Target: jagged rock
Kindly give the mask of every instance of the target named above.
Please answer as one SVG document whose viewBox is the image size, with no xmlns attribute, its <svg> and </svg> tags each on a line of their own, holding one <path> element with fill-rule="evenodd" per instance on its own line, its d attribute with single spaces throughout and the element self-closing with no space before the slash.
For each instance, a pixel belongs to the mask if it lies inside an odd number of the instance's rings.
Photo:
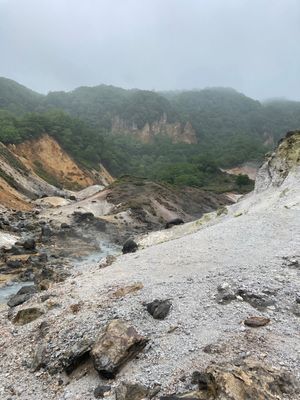
<svg viewBox="0 0 300 400">
<path fill-rule="evenodd" d="M 172 303 L 168 300 L 157 300 L 157 299 L 152 302 L 147 304 L 146 307 L 147 307 L 147 311 L 152 315 L 154 319 L 157 319 L 162 320 L 166 318 L 169 313 Z"/>
<path fill-rule="evenodd" d="M 184 224 L 184 221 L 180 218 L 177 218 L 173 219 L 167 222 L 165 226 L 165 229 L 168 229 L 172 227 L 173 226 L 177 225 Z"/>
<path fill-rule="evenodd" d="M 256 316 L 252 316 L 252 317 L 247 318 L 244 322 L 245 325 L 251 327 L 259 327 L 267 325 L 270 321 L 270 319 L 268 318 Z"/>
<path fill-rule="evenodd" d="M 160 390 L 160 386 L 156 386 L 152 389 L 137 383 L 123 382 L 117 387 L 116 392 L 116 400 L 141 400 L 150 399 L 154 397 Z"/>
<path fill-rule="evenodd" d="M 90 222 L 93 221 L 95 217 L 93 213 L 91 212 L 83 212 L 75 211 L 73 214 L 75 222 L 78 223 Z"/>
<path fill-rule="evenodd" d="M 92 342 L 88 340 L 81 340 L 81 341 L 72 346 L 64 355 L 62 361 L 62 363 L 67 374 L 71 374 L 76 368 L 89 359 L 90 355 L 90 351 L 92 347 Z"/>
<path fill-rule="evenodd" d="M 99 385 L 94 391 L 94 397 L 97 398 L 102 398 L 106 396 L 106 395 L 110 393 L 111 387 L 112 386 L 106 385 Z"/>
<path fill-rule="evenodd" d="M 91 354 L 95 368 L 99 373 L 99 374 L 105 378 L 114 378 L 115 376 L 125 363 L 134 358 L 146 346 L 148 339 L 138 334 L 135 328 L 120 320 L 114 320 L 108 324 L 104 333 L 92 348 Z"/>
<path fill-rule="evenodd" d="M 132 239 L 128 239 L 124 244 L 122 249 L 122 253 L 124 254 L 136 252 L 138 250 L 138 246 L 136 242 Z"/>
<path fill-rule="evenodd" d="M 38 307 L 29 307 L 31 308 L 23 309 L 19 310 L 15 316 L 13 320 L 14 323 L 18 325 L 23 325 L 31 322 L 35 320 L 45 313 L 44 312 L 44 311 Z"/>
<path fill-rule="evenodd" d="M 248 361 L 242 365 L 238 366 L 230 364 L 217 365 L 213 365 L 207 368 L 205 372 L 210 378 L 205 386 L 199 387 L 199 391 L 181 394 L 176 394 L 160 397 L 160 400 L 175 400 L 179 399 L 192 400 L 243 400 L 247 399 L 264 400 L 278 400 L 283 398 L 287 395 L 292 399 L 296 399 L 299 392 L 299 387 L 294 378 L 285 371 L 269 367 L 261 363 Z"/>
</svg>

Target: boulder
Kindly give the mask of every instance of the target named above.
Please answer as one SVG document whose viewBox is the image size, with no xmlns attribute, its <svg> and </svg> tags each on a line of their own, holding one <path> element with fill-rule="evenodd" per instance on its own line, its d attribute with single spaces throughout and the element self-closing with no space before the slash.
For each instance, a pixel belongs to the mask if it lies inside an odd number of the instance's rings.
<svg viewBox="0 0 300 400">
<path fill-rule="evenodd" d="M 19 310 L 15 316 L 13 320 L 13 323 L 19 325 L 23 325 L 31 322 L 35 320 L 45 313 L 44 312 L 44 311 L 38 307 L 29 307 L 31 308 L 27 308 Z"/>
<path fill-rule="evenodd" d="M 137 400 L 152 399 L 160 390 L 160 386 L 156 386 L 152 389 L 140 384 L 136 383 L 127 382 L 123 382 L 117 387 L 116 392 L 116 400 Z"/>
<path fill-rule="evenodd" d="M 7 303 L 8 306 L 12 308 L 22 304 L 28 300 L 34 295 L 32 294 L 17 294 L 10 297 Z"/>
<path fill-rule="evenodd" d="M 157 319 L 162 320 L 166 318 L 169 313 L 172 303 L 168 300 L 157 300 L 157 299 L 152 302 L 147 304 L 146 307 L 147 307 L 147 311 L 152 315 L 154 319 Z"/>
<path fill-rule="evenodd" d="M 172 227 L 173 226 L 177 225 L 184 224 L 184 221 L 180 218 L 175 218 L 171 220 L 166 223 L 165 228 L 166 229 L 168 229 Z"/>
<path fill-rule="evenodd" d="M 138 250 L 138 246 L 136 242 L 132 239 L 128 239 L 124 244 L 122 249 L 122 253 L 124 254 L 136 252 Z"/>
<path fill-rule="evenodd" d="M 91 354 L 95 368 L 102 377 L 110 379 L 115 377 L 119 371 L 128 361 L 132 359 L 141 352 L 148 342 L 147 338 L 138 334 L 134 327 L 131 326 L 121 320 L 112 320 L 107 326 L 104 333 L 92 348 Z"/>
<path fill-rule="evenodd" d="M 99 385 L 94 391 L 94 397 L 98 399 L 98 398 L 102 398 L 106 396 L 106 395 L 110 393 L 111 387 L 112 386 L 106 385 Z"/>
<path fill-rule="evenodd" d="M 36 243 L 34 239 L 32 238 L 28 238 L 30 239 L 26 239 L 23 243 L 23 246 L 25 250 L 35 250 L 36 246 Z"/>
</svg>

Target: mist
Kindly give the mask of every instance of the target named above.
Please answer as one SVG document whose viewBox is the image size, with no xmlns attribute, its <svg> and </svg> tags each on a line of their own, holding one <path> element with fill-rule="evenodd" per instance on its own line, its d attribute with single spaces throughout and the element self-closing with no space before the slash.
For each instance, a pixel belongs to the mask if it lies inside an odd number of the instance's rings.
<svg viewBox="0 0 300 400">
<path fill-rule="evenodd" d="M 280 97 L 300 100 L 300 1 L 294 0 L 104 0 L 0 0 L 0 75 L 13 79 L 41 93 L 57 90 L 70 90 L 83 85 L 91 86 L 103 83 L 128 88 L 159 90 L 190 89 L 217 86 L 232 87 L 254 98 L 261 99 Z"/>
</svg>

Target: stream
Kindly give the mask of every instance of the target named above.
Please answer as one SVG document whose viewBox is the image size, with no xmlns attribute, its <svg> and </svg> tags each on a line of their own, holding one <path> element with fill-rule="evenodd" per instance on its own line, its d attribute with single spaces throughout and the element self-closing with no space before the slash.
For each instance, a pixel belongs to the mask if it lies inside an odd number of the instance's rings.
<svg viewBox="0 0 300 400">
<path fill-rule="evenodd" d="M 93 252 L 87 256 L 83 256 L 82 258 L 71 261 L 72 266 L 77 269 L 80 269 L 100 262 L 100 260 L 109 255 L 116 255 L 120 254 L 121 248 L 113 243 L 101 241 L 101 250 Z M 10 296 L 15 294 L 24 286 L 29 286 L 35 283 L 31 281 L 23 282 L 11 281 L 0 287 L 0 304 L 6 304 Z"/>
</svg>

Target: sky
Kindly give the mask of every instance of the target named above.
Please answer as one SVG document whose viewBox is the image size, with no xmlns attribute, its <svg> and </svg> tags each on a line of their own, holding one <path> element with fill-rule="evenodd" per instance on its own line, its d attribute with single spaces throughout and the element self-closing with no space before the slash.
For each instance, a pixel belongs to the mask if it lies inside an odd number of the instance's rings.
<svg viewBox="0 0 300 400">
<path fill-rule="evenodd" d="M 282 97 L 300 100 L 300 0 L 0 0 L 0 75 L 15 80 L 32 89 L 42 93 L 57 90 L 71 90 L 79 86 L 92 86 L 102 84 L 109 84 L 126 88 L 137 88 L 154 90 L 197 89 L 214 86 L 232 87 L 256 99 Z"/>
</svg>

